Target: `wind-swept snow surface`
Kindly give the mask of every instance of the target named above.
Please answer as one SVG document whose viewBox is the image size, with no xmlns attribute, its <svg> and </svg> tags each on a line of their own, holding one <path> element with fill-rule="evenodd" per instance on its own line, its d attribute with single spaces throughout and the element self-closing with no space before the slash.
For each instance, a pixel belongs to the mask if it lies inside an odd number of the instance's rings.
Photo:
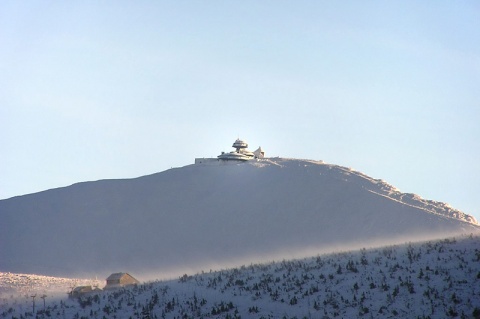
<svg viewBox="0 0 480 319">
<path fill-rule="evenodd" d="M 38 307 L 37 316 L 44 314 L 56 318 L 116 318 L 120 319 L 137 318 L 289 318 L 432 318 L 478 318 L 480 311 L 480 237 L 472 235 L 439 240 L 328 254 L 296 260 L 286 260 L 261 264 L 251 264 L 237 268 L 181 276 L 179 279 L 160 282 L 151 282 L 135 287 L 86 295 L 76 300 L 60 300 L 49 297 L 43 314 L 43 307 Z M 5 299 L 0 306 L 0 318 L 11 319 L 29 315 L 32 310 L 32 299 L 27 295 Z"/>
<path fill-rule="evenodd" d="M 105 275 L 123 270 L 134 273 L 140 278 L 149 271 L 161 271 L 165 274 L 194 271 L 211 267 L 231 265 L 253 261 L 297 257 L 308 254 L 310 248 L 315 251 L 331 251 L 334 247 L 360 246 L 375 242 L 387 244 L 395 241 L 442 236 L 451 233 L 474 232 L 480 229 L 473 218 L 442 203 L 424 200 L 413 194 L 403 194 L 388 184 L 347 168 L 313 161 L 280 158 L 240 163 L 191 165 L 135 179 L 88 182 L 0 201 L 0 270 L 5 271 L 63 276 Z"/>
<path fill-rule="evenodd" d="M 7 299 L 17 299 L 21 296 L 25 296 L 31 302 L 30 295 L 36 295 L 39 299 L 42 294 L 47 294 L 48 297 L 64 298 L 74 287 L 86 285 L 94 285 L 98 284 L 98 281 L 84 279 L 64 278 L 44 276 L 40 275 L 28 274 L 6 273 L 0 272 L 0 304 L 5 303 Z"/>
</svg>

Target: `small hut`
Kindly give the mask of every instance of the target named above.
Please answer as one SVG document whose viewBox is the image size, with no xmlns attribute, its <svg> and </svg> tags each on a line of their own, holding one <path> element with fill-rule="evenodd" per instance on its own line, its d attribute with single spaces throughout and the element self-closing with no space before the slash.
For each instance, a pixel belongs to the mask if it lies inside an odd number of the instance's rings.
<svg viewBox="0 0 480 319">
<path fill-rule="evenodd" d="M 104 289 L 114 289 L 132 285 L 139 284 L 140 282 L 128 273 L 112 273 L 106 280 L 106 285 Z"/>
<path fill-rule="evenodd" d="M 253 152 L 255 156 L 255 158 L 261 159 L 265 158 L 265 152 L 260 146 L 258 149 Z"/>
</svg>

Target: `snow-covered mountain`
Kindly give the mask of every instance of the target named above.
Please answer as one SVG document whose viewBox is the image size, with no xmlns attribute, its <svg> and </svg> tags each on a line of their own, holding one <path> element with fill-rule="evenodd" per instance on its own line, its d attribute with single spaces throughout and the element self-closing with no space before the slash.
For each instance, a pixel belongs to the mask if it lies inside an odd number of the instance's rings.
<svg viewBox="0 0 480 319">
<path fill-rule="evenodd" d="M 241 163 L 212 163 L 191 165 L 133 179 L 88 182 L 0 201 L 0 271 L 65 276 L 97 275 L 101 278 L 113 272 L 124 271 L 134 273 L 141 279 L 148 278 L 151 271 L 167 275 L 265 260 L 305 256 L 311 252 L 330 251 L 335 248 L 360 247 L 376 243 L 388 244 L 403 240 L 438 237 L 461 232 L 474 232 L 480 229 L 474 218 L 439 202 L 425 200 L 413 194 L 403 194 L 385 182 L 344 167 L 306 160 L 272 158 Z"/>
<path fill-rule="evenodd" d="M 185 275 L 175 280 L 149 282 L 135 287 L 86 295 L 78 299 L 58 300 L 47 291 L 45 308 L 41 302 L 37 302 L 36 315 L 56 318 L 116 318 L 120 319 L 137 318 L 298 318 L 480 318 L 480 238 L 477 234 L 439 240 L 331 253 L 302 259 L 255 264 L 217 271 Z M 3 298 L 0 304 L 0 319 L 24 318 L 31 316 L 33 302 L 30 294 Z M 13 287 L 17 286 L 18 276 L 8 282 Z M 1 278 L 12 278 L 12 273 L 0 277 L 0 287 L 4 284 Z"/>
</svg>

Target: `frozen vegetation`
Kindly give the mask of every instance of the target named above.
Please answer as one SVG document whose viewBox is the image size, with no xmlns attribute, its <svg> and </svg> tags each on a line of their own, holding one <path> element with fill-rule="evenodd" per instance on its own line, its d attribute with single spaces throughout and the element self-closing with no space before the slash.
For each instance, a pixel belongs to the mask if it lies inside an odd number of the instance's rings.
<svg viewBox="0 0 480 319">
<path fill-rule="evenodd" d="M 186 274 L 175 280 L 149 282 L 133 287 L 86 296 L 76 300 L 47 298 L 44 310 L 42 302 L 37 302 L 36 318 L 250 318 L 459 318 L 480 318 L 480 235 L 466 235 L 439 240 L 331 253 L 308 258 L 247 265 L 237 268 L 191 274 Z M 10 296 L 3 293 L 0 310 L 0 318 L 33 318 L 31 292 L 18 296 L 11 292 Z M 12 274 L 2 274 L 2 282 L 14 278 L 9 284 L 12 289 L 19 278 Z"/>
</svg>

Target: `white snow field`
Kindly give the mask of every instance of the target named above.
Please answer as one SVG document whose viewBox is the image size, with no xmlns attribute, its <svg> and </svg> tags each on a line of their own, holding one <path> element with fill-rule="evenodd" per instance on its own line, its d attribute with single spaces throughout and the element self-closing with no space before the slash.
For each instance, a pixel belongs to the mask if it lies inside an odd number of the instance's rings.
<svg viewBox="0 0 480 319">
<path fill-rule="evenodd" d="M 133 179 L 106 180 L 79 183 L 70 186 L 0 201 L 0 272 L 31 273 L 63 277 L 104 277 L 114 272 L 127 272 L 136 274 L 139 279 L 164 278 L 197 271 L 278 259 L 296 258 L 321 252 L 443 237 L 454 234 L 475 232 L 480 229 L 474 218 L 440 202 L 425 200 L 414 194 L 404 194 L 385 182 L 344 167 L 308 160 L 272 158 L 241 163 L 212 163 L 191 165 Z"/>
<path fill-rule="evenodd" d="M 332 253 L 296 260 L 286 260 L 261 264 L 251 264 L 237 268 L 183 275 L 177 280 L 148 282 L 134 287 L 102 292 L 77 299 L 65 299 L 47 298 L 44 311 L 43 304 L 37 303 L 36 316 L 42 318 L 196 318 L 397 318 L 480 318 L 480 235 L 465 235 L 446 239 Z M 32 318 L 32 299 L 27 292 L 26 296 L 4 297 L 0 304 L 0 318 Z M 0 276 L 2 280 L 14 274 Z"/>
<path fill-rule="evenodd" d="M 31 295 L 37 295 L 38 298 L 44 294 L 48 294 L 48 297 L 65 297 L 68 292 L 71 291 L 72 287 L 87 285 L 96 285 L 96 280 L 72 278 L 65 278 L 28 274 L 6 273 L 0 272 L 0 294 L 1 304 L 12 298 L 18 299 L 20 297 L 28 296 L 31 302 Z"/>
</svg>

